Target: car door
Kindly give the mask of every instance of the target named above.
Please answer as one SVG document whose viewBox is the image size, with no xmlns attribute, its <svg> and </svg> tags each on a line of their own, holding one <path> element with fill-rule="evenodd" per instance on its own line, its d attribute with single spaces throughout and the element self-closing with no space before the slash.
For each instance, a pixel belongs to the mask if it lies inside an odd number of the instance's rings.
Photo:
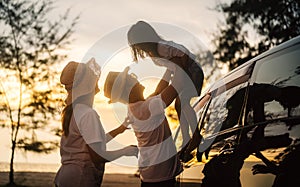
<svg viewBox="0 0 300 187">
<path fill-rule="evenodd" d="M 243 127 L 242 118 L 246 100 L 249 82 L 248 83 L 254 64 L 251 62 L 236 70 L 213 85 L 209 92 L 210 98 L 209 102 L 207 102 L 202 115 L 200 124 L 201 134 L 203 139 L 199 148 L 199 151 L 205 153 L 205 159 L 208 159 L 219 153 L 223 150 L 230 150 L 232 145 L 237 144 L 240 139 L 241 131 Z"/>
<path fill-rule="evenodd" d="M 248 109 L 245 115 L 245 130 L 247 138 L 259 142 L 259 150 L 262 155 L 270 161 L 279 165 L 282 160 L 293 151 L 293 155 L 296 151 L 299 155 L 300 121 L 300 45 L 297 44 L 267 56 L 257 61 L 254 69 L 249 88 Z M 275 179 L 275 175 L 266 174 L 262 175 L 251 175 L 251 168 L 256 164 L 263 164 L 261 160 L 251 155 L 246 161 L 248 167 L 242 176 L 244 186 L 271 186 Z M 296 171 L 300 166 L 300 159 L 294 159 L 293 164 L 286 166 L 285 170 Z M 288 175 L 293 176 L 293 173 Z M 271 181 L 266 180 L 271 179 Z"/>
</svg>

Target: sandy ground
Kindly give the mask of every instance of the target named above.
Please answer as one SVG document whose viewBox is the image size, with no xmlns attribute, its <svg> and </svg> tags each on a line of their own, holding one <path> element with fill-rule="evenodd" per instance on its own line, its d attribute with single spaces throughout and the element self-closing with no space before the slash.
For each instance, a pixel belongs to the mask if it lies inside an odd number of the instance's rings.
<svg viewBox="0 0 300 187">
<path fill-rule="evenodd" d="M 53 182 L 55 175 L 55 173 L 45 172 L 16 172 L 15 175 L 15 183 L 17 184 L 26 186 L 31 187 L 54 187 Z M 103 185 L 101 186 L 110 187 L 119 187 L 124 186 L 122 187 L 129 186 L 136 187 L 140 186 L 140 182 L 138 178 L 133 176 L 134 175 L 118 174 L 106 174 L 104 177 Z M 2 186 L 8 183 L 8 172 L 1 172 L 0 175 L 0 186 Z"/>
<path fill-rule="evenodd" d="M 55 175 L 55 173 L 47 172 L 16 172 L 15 175 L 15 182 L 19 185 L 21 185 L 29 187 L 54 187 L 53 182 Z M 102 187 L 139 187 L 140 185 L 140 179 L 136 177 L 132 174 L 133 175 L 127 174 L 105 174 L 103 180 Z M 0 186 L 6 186 L 4 185 L 8 183 L 8 172 L 0 172 Z M 177 186 L 184 187 L 196 187 L 194 186 L 201 187 L 200 183 L 191 181 L 185 181 L 187 182 L 183 182 L 179 185 Z"/>
<path fill-rule="evenodd" d="M 15 172 L 15 182 L 18 184 L 29 187 L 53 187 L 53 181 L 55 176 L 55 172 Z M 243 187 L 271 187 L 275 177 L 270 174 L 252 175 L 251 169 L 253 165 L 258 162 L 245 162 L 243 169 L 241 171 L 241 175 L 240 177 Z M 111 174 L 109 173 L 104 175 L 102 187 L 140 187 L 140 179 L 134 176 L 134 174 Z M 179 175 L 181 181 L 178 187 L 200 187 L 203 176 L 202 174 L 203 164 L 201 165 L 196 165 L 184 170 L 184 172 Z M 8 172 L 0 172 L 0 187 L 8 183 Z"/>
</svg>

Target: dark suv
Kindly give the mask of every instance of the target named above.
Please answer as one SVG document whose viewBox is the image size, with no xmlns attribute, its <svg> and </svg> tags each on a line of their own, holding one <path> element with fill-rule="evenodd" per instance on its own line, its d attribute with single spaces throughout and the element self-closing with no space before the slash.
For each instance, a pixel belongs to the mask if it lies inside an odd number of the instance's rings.
<svg viewBox="0 0 300 187">
<path fill-rule="evenodd" d="M 198 155 L 198 160 L 204 160 L 208 161 L 201 172 L 205 175 L 202 186 L 246 186 L 253 187 L 278 185 L 287 186 L 300 186 L 300 153 L 300 76 L 300 36 L 299 36 L 272 49 L 258 56 L 232 71 L 227 75 L 212 85 L 205 95 L 194 105 L 198 115 L 202 138 Z"/>
</svg>

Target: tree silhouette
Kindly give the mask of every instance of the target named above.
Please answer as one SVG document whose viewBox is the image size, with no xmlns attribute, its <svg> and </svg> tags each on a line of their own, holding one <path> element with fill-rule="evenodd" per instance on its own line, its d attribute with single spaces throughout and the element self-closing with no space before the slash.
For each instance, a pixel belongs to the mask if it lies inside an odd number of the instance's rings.
<svg viewBox="0 0 300 187">
<path fill-rule="evenodd" d="M 272 47 L 290 39 L 300 34 L 300 0 L 279 0 L 273 1 L 251 0 L 234 0 L 229 4 L 219 4 L 216 8 L 217 11 L 224 13 L 225 19 L 225 23 L 220 26 L 220 33 L 215 35 L 214 40 L 216 47 L 214 54 L 216 59 L 228 65 L 230 70 L 242 64 L 253 57 L 271 48 Z M 249 42 L 249 30 L 257 35 L 257 41 Z"/>
<path fill-rule="evenodd" d="M 1 27 L 0 32 L 0 62 L 1 66 L 0 93 L 0 114 L 1 118 L 0 125 L 11 129 L 11 156 L 10 165 L 9 184 L 14 186 L 14 159 L 16 147 L 28 151 L 43 152 L 47 153 L 56 148 L 59 143 L 51 141 L 39 141 L 36 130 L 43 128 L 45 130 L 50 129 L 51 123 L 57 115 L 57 102 L 59 101 L 60 87 L 58 83 L 57 77 L 58 72 L 55 66 L 67 56 L 63 54 L 63 50 L 71 41 L 71 36 L 78 19 L 78 16 L 68 22 L 69 10 L 66 11 L 64 15 L 60 16 L 57 21 L 50 20 L 48 16 L 53 7 L 52 1 L 34 1 L 0 0 L 0 23 Z M 20 135 L 20 131 L 28 132 Z"/>
</svg>

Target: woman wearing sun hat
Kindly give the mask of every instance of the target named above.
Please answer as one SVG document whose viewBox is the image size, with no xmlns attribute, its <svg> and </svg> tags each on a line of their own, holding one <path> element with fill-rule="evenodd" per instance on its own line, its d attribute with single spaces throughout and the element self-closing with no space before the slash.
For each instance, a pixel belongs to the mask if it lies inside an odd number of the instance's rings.
<svg viewBox="0 0 300 187">
<path fill-rule="evenodd" d="M 90 187 L 99 187 L 102 181 L 104 170 L 105 162 L 111 161 L 122 156 L 136 156 L 138 151 L 135 146 L 128 146 L 122 149 L 114 151 L 106 151 L 106 143 L 112 138 L 126 130 L 126 121 L 120 126 L 107 134 L 104 131 L 98 115 L 94 109 L 92 108 L 95 94 L 99 93 L 98 82 L 101 72 L 100 66 L 95 61 L 93 58 L 86 63 L 70 62 L 64 67 L 61 75 L 60 80 L 68 93 L 67 99 L 65 100 L 66 106 L 62 113 L 62 127 L 63 133 L 61 139 L 60 151 L 61 157 L 61 166 L 56 176 L 55 181 L 55 186 Z"/>
</svg>

